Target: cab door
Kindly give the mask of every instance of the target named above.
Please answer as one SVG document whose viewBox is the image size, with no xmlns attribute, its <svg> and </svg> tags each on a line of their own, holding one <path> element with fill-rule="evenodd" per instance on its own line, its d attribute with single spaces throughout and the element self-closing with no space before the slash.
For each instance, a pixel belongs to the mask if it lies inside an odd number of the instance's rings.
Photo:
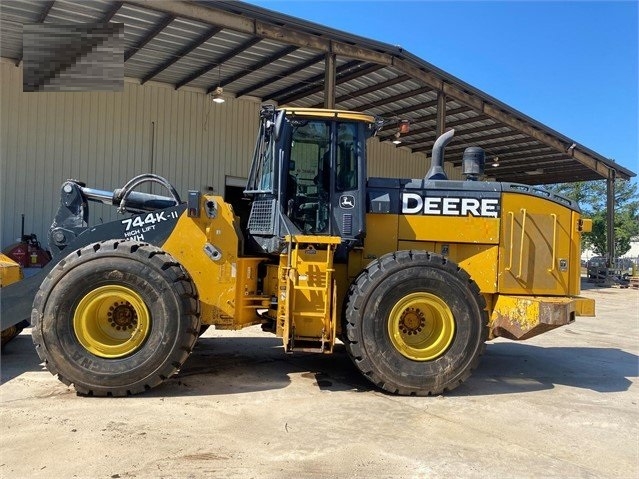
<svg viewBox="0 0 639 479">
<path fill-rule="evenodd" d="M 365 192 L 365 139 L 362 138 L 361 125 L 357 123 L 342 122 L 335 124 L 335 143 L 333 151 L 332 185 L 331 218 L 333 233 L 350 242 L 361 242 L 364 236 Z"/>
<path fill-rule="evenodd" d="M 363 236 L 364 231 L 365 191 L 361 188 L 365 183 L 365 139 L 362 126 L 356 122 L 343 122 L 331 120 L 322 120 L 292 119 L 291 126 L 290 148 L 287 157 L 287 165 L 281 169 L 287 173 L 280 181 L 286 184 L 284 200 L 286 215 L 301 234 L 340 236 L 344 242 L 358 242 Z"/>
</svg>

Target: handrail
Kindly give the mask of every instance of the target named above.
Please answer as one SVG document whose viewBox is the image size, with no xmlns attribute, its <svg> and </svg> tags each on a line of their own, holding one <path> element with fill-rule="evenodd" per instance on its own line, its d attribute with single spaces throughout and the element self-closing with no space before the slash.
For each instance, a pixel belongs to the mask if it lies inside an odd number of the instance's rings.
<svg viewBox="0 0 639 479">
<path fill-rule="evenodd" d="M 513 256 L 513 250 L 514 228 L 514 214 L 511 210 L 507 213 L 511 220 L 510 224 L 510 228 L 509 257 L 509 266 L 504 269 L 509 272 L 512 268 Z"/>
<path fill-rule="evenodd" d="M 557 215 L 554 213 L 550 215 L 553 219 L 553 231 L 552 252 L 552 261 L 551 266 L 548 270 L 548 272 L 551 272 L 555 270 L 556 252 L 556 237 L 557 219 Z"/>
<path fill-rule="evenodd" d="M 519 260 L 519 271 L 517 277 L 515 278 L 520 279 L 522 275 L 523 265 L 523 253 L 525 234 L 525 226 L 527 214 L 527 210 L 525 208 L 521 208 L 522 216 L 522 227 L 520 243 Z"/>
</svg>

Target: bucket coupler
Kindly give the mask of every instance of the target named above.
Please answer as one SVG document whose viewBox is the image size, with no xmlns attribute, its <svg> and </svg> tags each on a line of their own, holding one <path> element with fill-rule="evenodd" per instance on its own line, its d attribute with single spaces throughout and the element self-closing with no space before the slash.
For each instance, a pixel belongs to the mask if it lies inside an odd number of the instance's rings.
<svg viewBox="0 0 639 479">
<path fill-rule="evenodd" d="M 73 180 L 68 180 L 61 186 L 61 195 L 59 208 L 48 234 L 48 242 L 52 253 L 55 257 L 78 236 L 88 228 L 88 200 L 118 207 L 119 212 L 138 213 L 168 208 L 181 202 L 176 190 L 164 179 L 155 175 L 140 175 L 130 181 L 122 188 L 111 191 L 100 190 L 86 187 L 84 183 Z M 157 182 L 168 188 L 171 193 L 171 197 L 133 191 L 134 188 L 145 182 Z"/>
</svg>

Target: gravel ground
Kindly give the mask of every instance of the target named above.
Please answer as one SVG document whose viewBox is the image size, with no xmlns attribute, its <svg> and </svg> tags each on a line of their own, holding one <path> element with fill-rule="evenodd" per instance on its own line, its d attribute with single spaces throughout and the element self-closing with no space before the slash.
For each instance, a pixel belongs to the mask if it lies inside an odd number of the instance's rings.
<svg viewBox="0 0 639 479">
<path fill-rule="evenodd" d="M 597 318 L 580 318 L 573 324 L 520 343 L 500 339 L 489 343 L 479 368 L 465 384 L 445 396 L 425 398 L 391 396 L 375 389 L 354 369 L 341 346 L 332 357 L 307 354 L 284 355 L 279 340 L 252 327 L 240 332 L 207 331 L 179 375 L 146 394 L 128 398 L 81 398 L 49 374 L 40 364 L 27 329 L 4 349 L 1 359 L 0 477 L 10 478 L 243 478 L 464 478 L 568 478 L 639 478 L 638 290 L 589 287 L 582 293 L 597 300 Z"/>
</svg>

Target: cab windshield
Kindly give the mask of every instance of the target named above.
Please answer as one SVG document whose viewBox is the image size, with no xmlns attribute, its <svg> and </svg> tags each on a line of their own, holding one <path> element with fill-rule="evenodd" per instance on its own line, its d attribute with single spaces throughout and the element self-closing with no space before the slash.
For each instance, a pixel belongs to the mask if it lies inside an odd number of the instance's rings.
<svg viewBox="0 0 639 479">
<path fill-rule="evenodd" d="M 269 120 L 263 119 L 260 126 L 260 130 L 255 147 L 251 169 L 245 193 L 274 193 L 275 169 L 275 137 L 273 123 Z"/>
</svg>

